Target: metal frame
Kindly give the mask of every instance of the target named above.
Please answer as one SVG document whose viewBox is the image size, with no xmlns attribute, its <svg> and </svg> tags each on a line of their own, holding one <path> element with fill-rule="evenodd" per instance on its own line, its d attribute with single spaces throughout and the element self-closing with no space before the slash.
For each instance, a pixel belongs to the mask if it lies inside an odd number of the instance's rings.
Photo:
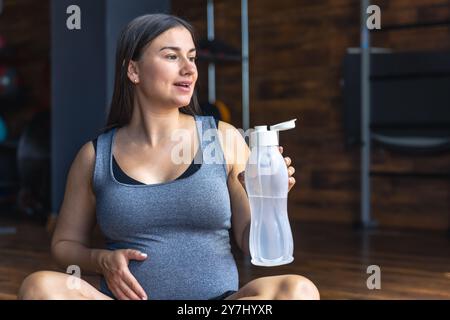
<svg viewBox="0 0 450 320">
<path fill-rule="evenodd" d="M 371 102 L 370 79 L 370 67 L 371 63 L 370 56 L 370 34 L 366 24 L 366 10 L 370 4 L 370 0 L 361 0 L 361 28 L 360 32 L 361 60 L 361 174 L 360 178 L 361 182 L 361 209 L 360 222 L 363 228 L 371 227 L 375 225 L 375 221 L 372 220 L 371 213 L 371 194 L 370 175 L 371 153 L 371 137 L 370 128 Z"/>
<path fill-rule="evenodd" d="M 247 0 L 241 0 L 241 28 L 242 50 L 241 56 L 242 62 L 242 124 L 244 131 L 248 130 L 250 121 L 249 116 L 249 52 L 248 21 L 248 4 Z M 209 103 L 214 104 L 216 100 L 215 69 L 215 63 L 211 61 L 208 65 L 208 99 Z M 207 26 L 208 40 L 214 40 L 214 0 L 208 0 L 207 5 Z"/>
<path fill-rule="evenodd" d="M 215 65 L 212 61 L 208 65 L 208 100 L 210 104 L 214 104 L 216 100 L 215 76 Z M 215 37 L 214 30 L 214 0 L 208 0 L 207 7 L 207 36 L 209 41 L 213 41 Z"/>
</svg>

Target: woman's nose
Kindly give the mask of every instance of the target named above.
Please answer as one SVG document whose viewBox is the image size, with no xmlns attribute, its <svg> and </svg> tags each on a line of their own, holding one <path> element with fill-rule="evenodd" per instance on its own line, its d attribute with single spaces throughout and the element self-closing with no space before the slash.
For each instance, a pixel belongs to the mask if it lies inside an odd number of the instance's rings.
<svg viewBox="0 0 450 320">
<path fill-rule="evenodd" d="M 191 75 L 195 73 L 196 72 L 196 68 L 195 63 L 192 62 L 188 60 L 185 60 L 185 61 L 181 70 L 181 71 L 183 75 L 187 74 Z"/>
</svg>

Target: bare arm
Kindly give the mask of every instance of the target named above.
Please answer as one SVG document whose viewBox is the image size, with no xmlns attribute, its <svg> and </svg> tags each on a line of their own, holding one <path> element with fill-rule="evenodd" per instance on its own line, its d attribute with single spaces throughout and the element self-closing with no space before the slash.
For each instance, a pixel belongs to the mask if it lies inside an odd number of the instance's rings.
<svg viewBox="0 0 450 320">
<path fill-rule="evenodd" d="M 219 130 L 228 170 L 228 179 L 227 184 L 231 202 L 232 218 L 232 224 L 233 234 L 237 244 L 244 254 L 249 255 L 250 212 L 249 201 L 245 190 L 239 180 L 238 174 L 245 170 L 245 166 L 249 156 L 250 151 L 244 139 L 238 130 L 233 126 L 224 122 L 219 122 Z"/>
<path fill-rule="evenodd" d="M 65 268 L 69 265 L 78 265 L 81 269 L 82 273 L 100 273 L 100 263 L 102 256 L 107 250 L 97 249 L 90 248 L 91 244 L 91 235 L 96 224 L 95 211 L 95 197 L 92 185 L 92 174 L 94 169 L 95 159 L 95 151 L 91 142 L 88 142 L 81 148 L 72 164 L 68 174 L 65 192 L 63 202 L 59 213 L 55 230 L 52 238 L 51 249 L 53 257 L 60 267 Z"/>
</svg>

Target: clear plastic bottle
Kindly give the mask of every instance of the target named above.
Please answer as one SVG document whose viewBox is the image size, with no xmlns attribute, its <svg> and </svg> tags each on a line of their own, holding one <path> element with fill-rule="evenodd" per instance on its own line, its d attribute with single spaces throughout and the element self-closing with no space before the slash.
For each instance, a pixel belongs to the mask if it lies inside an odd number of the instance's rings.
<svg viewBox="0 0 450 320">
<path fill-rule="evenodd" d="M 245 172 L 245 184 L 250 203 L 251 216 L 250 239 L 251 264 L 261 266 L 275 266 L 287 264 L 293 261 L 293 239 L 287 211 L 288 177 L 287 168 L 283 157 L 278 149 L 278 131 L 286 130 L 295 128 L 295 119 L 271 126 L 269 131 L 266 126 L 257 126 L 250 134 L 250 156 L 247 162 Z"/>
</svg>

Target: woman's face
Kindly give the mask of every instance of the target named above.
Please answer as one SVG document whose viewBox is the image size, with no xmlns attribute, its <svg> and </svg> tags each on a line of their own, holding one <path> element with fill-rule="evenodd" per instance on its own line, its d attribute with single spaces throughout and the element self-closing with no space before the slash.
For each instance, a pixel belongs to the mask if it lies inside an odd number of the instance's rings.
<svg viewBox="0 0 450 320">
<path fill-rule="evenodd" d="M 144 50 L 134 69 L 129 70 L 128 75 L 131 81 L 136 84 L 138 95 L 143 95 L 145 99 L 156 105 L 164 107 L 180 107 L 187 106 L 190 102 L 198 75 L 195 61 L 196 55 L 195 46 L 190 32 L 185 27 L 176 27 L 166 31 L 153 40 Z"/>
</svg>

